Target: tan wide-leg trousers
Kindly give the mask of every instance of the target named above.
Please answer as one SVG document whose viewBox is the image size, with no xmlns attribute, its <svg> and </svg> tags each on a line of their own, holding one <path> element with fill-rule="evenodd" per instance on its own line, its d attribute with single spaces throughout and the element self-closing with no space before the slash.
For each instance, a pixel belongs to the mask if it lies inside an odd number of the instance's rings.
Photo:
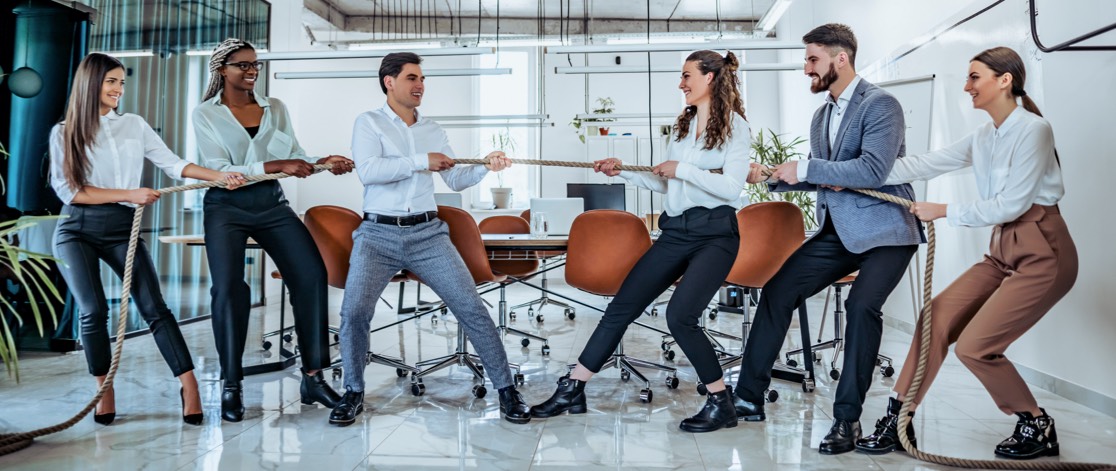
<svg viewBox="0 0 1116 471">
<path fill-rule="evenodd" d="M 1015 221 L 994 227 L 989 254 L 969 269 L 932 300 L 932 316 L 930 349 L 924 380 L 914 402 L 920 404 L 941 366 L 950 344 L 957 343 L 955 353 L 981 382 L 1004 413 L 1035 410 L 1038 406 L 1028 387 L 1004 353 L 1008 346 L 1038 322 L 1072 287 L 1077 277 L 1078 263 L 1076 248 L 1057 206 L 1034 205 Z M 921 321 L 894 390 L 905 396 L 915 372 L 920 352 Z"/>
</svg>

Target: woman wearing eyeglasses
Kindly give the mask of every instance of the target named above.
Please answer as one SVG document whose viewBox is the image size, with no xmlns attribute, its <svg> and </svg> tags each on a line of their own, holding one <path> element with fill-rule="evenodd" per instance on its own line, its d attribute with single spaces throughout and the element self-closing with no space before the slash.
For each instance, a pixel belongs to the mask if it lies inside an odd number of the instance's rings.
<svg viewBox="0 0 1116 471">
<path fill-rule="evenodd" d="M 212 323 L 224 384 L 222 396 L 222 418 L 234 422 L 242 421 L 244 412 L 241 383 L 243 375 L 241 362 L 247 336 L 250 305 L 250 291 L 244 280 L 244 262 L 247 239 L 252 238 L 272 257 L 289 289 L 302 363 L 301 402 L 308 405 L 316 402 L 334 408 L 340 396 L 324 381 L 321 369 L 329 365 L 326 270 L 310 234 L 289 205 L 278 182 L 273 180 L 249 185 L 234 193 L 216 188 L 208 190 L 204 199 L 204 220 L 206 249 L 211 273 Z M 208 168 L 252 175 L 281 172 L 301 178 L 312 175 L 314 163 L 333 163 L 332 173 L 339 175 L 353 170 L 352 160 L 336 155 L 319 158 L 308 157 L 295 138 L 287 108 L 280 100 L 255 93 L 255 87 L 262 65 L 252 44 L 231 37 L 217 46 L 209 63 L 211 78 L 204 100 L 193 112 L 193 123 L 202 160 Z"/>
</svg>

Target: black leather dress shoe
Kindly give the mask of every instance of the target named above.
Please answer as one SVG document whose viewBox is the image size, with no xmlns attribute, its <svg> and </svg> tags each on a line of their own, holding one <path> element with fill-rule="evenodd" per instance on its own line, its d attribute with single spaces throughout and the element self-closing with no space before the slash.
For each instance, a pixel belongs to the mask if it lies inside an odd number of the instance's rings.
<svg viewBox="0 0 1116 471">
<path fill-rule="evenodd" d="M 542 418 L 547 418 L 567 412 L 571 414 L 581 414 L 587 412 L 586 400 L 584 392 L 585 382 L 572 379 L 567 376 L 563 376 L 558 381 L 558 388 L 550 398 L 543 403 L 530 408 L 531 417 Z"/>
<path fill-rule="evenodd" d="M 1054 421 L 1044 410 L 1040 409 L 1043 413 L 1038 418 L 1027 412 L 1017 412 L 1016 414 L 1019 418 L 1013 435 L 1000 443 L 995 449 L 995 456 L 1013 459 L 1031 459 L 1046 456 L 1059 456 L 1059 446 Z"/>
<path fill-rule="evenodd" d="M 833 455 L 845 453 L 855 449 L 856 440 L 860 438 L 861 432 L 861 427 L 859 421 L 849 421 L 836 418 L 829 432 L 823 439 L 819 447 L 820 454 Z"/>
<path fill-rule="evenodd" d="M 742 398 L 738 395 L 732 393 L 732 388 L 730 387 L 725 390 L 729 391 L 732 398 L 734 407 L 736 412 L 737 418 L 749 422 L 765 421 L 766 417 L 762 400 L 755 402 L 750 401 Z"/>
<path fill-rule="evenodd" d="M 334 425 L 343 426 L 351 425 L 363 411 L 363 402 L 364 396 L 363 391 L 360 392 L 346 391 L 332 411 L 329 418 L 329 423 Z"/>
<path fill-rule="evenodd" d="M 529 422 L 531 417 L 530 407 L 525 402 L 520 392 L 513 386 L 509 386 L 498 390 L 501 414 L 507 421 L 518 424 L 523 424 Z"/>
<path fill-rule="evenodd" d="M 222 392 L 221 405 L 221 415 L 224 420 L 232 422 L 240 422 L 243 418 L 245 410 L 242 399 L 242 389 L 240 381 L 230 382 L 226 381 Z"/>
<path fill-rule="evenodd" d="M 331 388 L 325 380 L 322 372 L 319 371 L 313 375 L 302 374 L 301 389 L 301 402 L 306 405 L 311 405 L 316 402 L 321 404 L 326 407 L 333 408 L 337 406 L 341 398 L 339 394 Z"/>
<path fill-rule="evenodd" d="M 869 454 L 885 454 L 896 450 L 905 451 L 898 434 L 899 413 L 902 405 L 901 401 L 890 397 L 887 415 L 876 422 L 876 428 L 874 433 L 865 438 L 857 439 L 856 444 L 857 451 Z M 912 422 L 908 422 L 906 433 L 912 445 L 917 446 Z M 914 413 L 908 413 L 912 418 Z"/>
<path fill-rule="evenodd" d="M 705 405 L 695 416 L 684 419 L 680 424 L 680 429 L 687 432 L 696 433 L 712 432 L 724 428 L 737 427 L 738 421 L 732 395 L 730 390 L 726 389 L 715 393 L 708 393 Z"/>
</svg>

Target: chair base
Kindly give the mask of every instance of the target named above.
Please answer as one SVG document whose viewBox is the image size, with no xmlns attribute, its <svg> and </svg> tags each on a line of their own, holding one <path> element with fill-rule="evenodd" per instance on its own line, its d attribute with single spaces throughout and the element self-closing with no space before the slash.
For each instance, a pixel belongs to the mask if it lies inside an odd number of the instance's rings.
<svg viewBox="0 0 1116 471">
<path fill-rule="evenodd" d="M 617 368 L 620 372 L 621 381 L 629 381 L 633 376 L 645 386 L 640 392 L 640 400 L 644 403 L 650 403 L 654 397 L 650 388 L 651 384 L 647 377 L 640 372 L 637 367 L 649 368 L 670 373 L 664 384 L 670 389 L 677 389 L 679 382 L 676 368 L 628 356 L 623 353 L 623 345 L 622 341 L 615 351 L 604 364 L 600 371 L 610 368 Z M 567 367 L 572 371 L 576 364 L 571 364 Z"/>
</svg>

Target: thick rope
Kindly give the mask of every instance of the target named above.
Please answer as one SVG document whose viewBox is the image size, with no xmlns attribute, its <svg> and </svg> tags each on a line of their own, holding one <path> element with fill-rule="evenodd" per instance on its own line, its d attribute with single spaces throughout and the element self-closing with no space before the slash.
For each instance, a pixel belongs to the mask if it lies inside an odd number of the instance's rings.
<svg viewBox="0 0 1116 471">
<path fill-rule="evenodd" d="M 521 159 L 508 159 L 514 164 L 518 164 L 559 167 L 576 168 L 594 168 L 593 162 L 580 162 L 549 160 Z M 651 166 L 627 165 L 616 165 L 617 170 L 650 172 L 654 168 Z M 485 159 L 453 159 L 456 164 L 486 164 L 489 162 Z M 711 169 L 710 173 L 721 174 L 722 169 Z"/>
<path fill-rule="evenodd" d="M 125 335 L 125 330 L 129 308 L 134 258 L 139 238 L 139 231 L 145 206 L 136 207 L 131 228 L 125 263 L 116 340 L 110 367 L 103 383 L 86 406 L 70 419 L 58 424 L 23 433 L 0 434 L 0 456 L 26 448 L 32 444 L 33 439 L 66 430 L 76 424 L 92 411 L 108 389 L 112 387 L 122 354 Z M 197 189 L 227 186 L 225 181 L 211 181 L 165 188 L 157 190 L 161 195 Z M 284 173 L 274 173 L 244 177 L 247 182 L 275 180 L 291 176 Z M 315 172 L 332 168 L 332 164 L 320 164 L 314 166 Z"/>
</svg>

